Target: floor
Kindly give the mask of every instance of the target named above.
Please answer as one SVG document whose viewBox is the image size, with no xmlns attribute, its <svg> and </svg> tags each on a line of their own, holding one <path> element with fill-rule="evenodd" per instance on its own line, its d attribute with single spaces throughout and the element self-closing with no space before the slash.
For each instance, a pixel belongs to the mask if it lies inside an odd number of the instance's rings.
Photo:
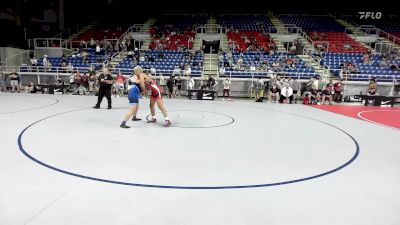
<svg viewBox="0 0 400 225">
<path fill-rule="evenodd" d="M 93 96 L 33 95 L 0 93 L 0 181 L 0 225 L 7 225 L 89 225 L 131 224 L 150 225 L 202 225 L 206 224 L 229 225 L 249 224 L 254 225 L 368 225 L 375 224 L 400 225 L 400 191 L 399 110 L 374 107 L 370 109 L 322 106 L 316 107 L 294 104 L 257 103 L 243 100 L 225 101 L 201 101 L 181 99 L 164 100 L 173 126 L 169 128 L 161 126 L 163 119 L 161 114 L 157 114 L 159 124 L 146 124 L 146 117 L 149 113 L 148 99 L 141 100 L 138 117 L 144 119 L 139 122 L 128 121 L 132 129 L 122 129 L 118 127 L 127 109 L 127 98 L 113 98 L 113 110 L 107 110 L 105 100 L 100 110 L 91 109 L 97 99 Z M 342 113 L 349 110 L 358 112 L 353 118 L 354 113 Z"/>
</svg>

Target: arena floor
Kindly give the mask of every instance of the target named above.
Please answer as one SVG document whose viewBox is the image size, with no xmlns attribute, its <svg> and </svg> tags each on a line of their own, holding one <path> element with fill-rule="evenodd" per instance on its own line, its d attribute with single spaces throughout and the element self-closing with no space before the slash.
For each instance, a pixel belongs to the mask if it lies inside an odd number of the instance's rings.
<svg viewBox="0 0 400 225">
<path fill-rule="evenodd" d="M 243 100 L 227 101 L 199 101 L 182 99 L 164 100 L 173 124 L 169 129 L 157 124 L 146 124 L 145 119 L 149 112 L 147 98 L 140 102 L 139 116 L 145 121 L 128 123 L 132 129 L 120 129 L 119 125 L 127 110 L 127 98 L 113 98 L 113 109 L 107 111 L 105 98 L 100 110 L 91 109 L 97 99 L 93 96 L 77 96 L 10 94 L 0 93 L 0 141 L 0 225 L 28 224 L 33 225 L 111 225 L 127 224 L 154 225 L 211 225 L 266 225 L 365 225 L 375 224 L 400 225 L 400 125 L 400 108 L 351 108 L 358 116 L 352 117 L 336 107 L 311 107 L 299 104 L 257 103 Z M 162 123 L 162 114 L 157 115 Z"/>
</svg>

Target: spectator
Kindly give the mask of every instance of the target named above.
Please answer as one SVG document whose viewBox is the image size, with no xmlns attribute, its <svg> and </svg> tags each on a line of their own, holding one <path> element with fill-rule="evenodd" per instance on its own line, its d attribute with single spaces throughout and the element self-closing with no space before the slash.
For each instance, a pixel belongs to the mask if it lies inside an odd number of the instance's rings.
<svg viewBox="0 0 400 225">
<path fill-rule="evenodd" d="M 261 93 L 262 95 L 261 91 L 263 90 L 264 84 L 263 80 L 260 79 L 262 78 L 257 78 L 259 79 L 254 82 L 255 100 L 256 99 L 258 100 L 261 96 L 262 98 Z"/>
<path fill-rule="evenodd" d="M 67 59 L 64 53 L 61 58 L 62 62 L 67 63 Z"/>
<path fill-rule="evenodd" d="M 156 69 L 153 67 L 150 68 L 150 73 L 155 76 L 156 74 Z"/>
<path fill-rule="evenodd" d="M 73 65 L 70 63 L 69 62 L 66 68 L 67 72 L 68 73 L 72 73 L 73 71 Z"/>
<path fill-rule="evenodd" d="M 88 81 L 89 79 L 89 75 L 85 73 L 84 72 L 81 76 L 81 82 L 83 86 L 87 89 L 88 89 L 89 85 Z"/>
<path fill-rule="evenodd" d="M 159 74 L 159 84 L 165 91 L 165 86 L 166 84 L 164 76 L 160 73 Z"/>
<path fill-rule="evenodd" d="M 400 84 L 399 80 L 395 80 L 394 85 L 394 95 L 398 96 L 400 93 Z"/>
<path fill-rule="evenodd" d="M 322 104 L 324 105 L 326 100 L 328 100 L 329 105 L 332 105 L 332 98 L 333 100 L 332 95 L 333 90 L 332 79 L 325 87 L 322 91 Z"/>
<path fill-rule="evenodd" d="M 84 50 L 81 52 L 81 56 L 83 60 L 86 60 L 89 54 Z"/>
<path fill-rule="evenodd" d="M 16 72 L 15 68 L 9 75 L 11 87 L 12 93 L 16 92 L 15 91 L 15 87 L 17 89 L 18 93 L 20 93 L 19 76 L 20 75 Z"/>
<path fill-rule="evenodd" d="M 75 86 L 74 89 L 75 91 L 82 83 L 82 77 L 79 72 L 78 70 L 74 77 Z"/>
<path fill-rule="evenodd" d="M 187 87 L 188 87 L 188 90 L 190 90 L 194 89 L 195 85 L 195 83 L 194 78 L 189 75 Z"/>
<path fill-rule="evenodd" d="M 88 47 L 85 45 L 87 45 L 85 41 L 83 40 L 81 40 L 80 43 L 80 48 L 82 49 Z"/>
<path fill-rule="evenodd" d="M 223 97 L 225 97 L 227 94 L 228 100 L 231 100 L 230 96 L 231 82 L 227 76 L 223 82 Z M 223 101 L 225 99 L 223 98 L 222 98 Z"/>
<path fill-rule="evenodd" d="M 131 49 L 127 54 L 127 58 L 132 59 L 134 55 L 134 53 Z"/>
<path fill-rule="evenodd" d="M 305 91 L 304 92 L 305 97 L 303 101 L 303 104 L 312 104 L 317 102 L 319 97 L 318 94 L 317 89 L 318 87 L 317 82 L 315 78 L 311 78 L 307 83 L 305 87 Z"/>
<path fill-rule="evenodd" d="M 290 47 L 289 54 L 295 54 L 296 52 L 296 45 L 294 44 Z"/>
<path fill-rule="evenodd" d="M 288 79 L 289 79 L 289 87 L 291 87 L 293 91 L 293 97 L 296 104 L 297 99 L 300 94 L 299 89 L 300 91 L 300 85 L 299 81 L 295 78 L 293 80 L 290 76 Z"/>
<path fill-rule="evenodd" d="M 87 90 L 82 84 L 71 94 L 74 95 L 86 95 Z"/>
<path fill-rule="evenodd" d="M 34 85 L 33 82 L 29 82 L 31 83 L 27 86 L 26 85 L 25 92 L 28 93 L 36 93 L 38 90 L 37 86 Z"/>
<path fill-rule="evenodd" d="M 75 75 L 73 74 L 69 76 L 69 83 L 71 88 L 73 89 L 73 88 L 75 84 L 75 80 L 73 79 L 75 79 Z"/>
<path fill-rule="evenodd" d="M 214 78 L 210 75 L 207 82 L 207 86 L 209 90 L 215 90 L 217 83 Z"/>
<path fill-rule="evenodd" d="M 256 70 L 256 68 L 254 64 L 251 64 L 250 69 L 251 72 L 255 72 Z"/>
<path fill-rule="evenodd" d="M 339 77 L 339 80 L 333 85 L 334 91 L 333 101 L 337 102 L 341 102 L 342 100 L 342 81 Z"/>
<path fill-rule="evenodd" d="M 1 66 L 0 68 L 0 92 L 4 91 L 5 92 L 7 91 L 6 84 L 7 77 L 5 73 L 3 73 Z"/>
<path fill-rule="evenodd" d="M 48 64 L 48 62 L 47 55 L 44 55 L 42 62 L 44 68 L 47 68 Z"/>
<path fill-rule="evenodd" d="M 375 78 L 372 78 L 370 81 L 367 92 L 367 95 L 376 95 L 377 93 L 377 83 Z"/>
<path fill-rule="evenodd" d="M 190 76 L 191 74 L 191 68 L 189 64 L 186 66 L 185 74 L 186 76 Z"/>
<path fill-rule="evenodd" d="M 385 67 L 389 65 L 386 58 L 383 58 L 380 63 L 380 65 L 379 63 L 380 67 Z"/>
<path fill-rule="evenodd" d="M 95 53 L 96 55 L 100 55 L 101 49 L 99 44 L 97 44 L 96 47 Z"/>
<path fill-rule="evenodd" d="M 88 80 L 89 84 L 89 92 L 91 92 L 95 91 L 96 79 L 96 75 L 94 71 L 90 70 L 89 72 L 89 76 Z"/>
<path fill-rule="evenodd" d="M 112 107 L 111 94 L 111 87 L 113 83 L 113 79 L 109 72 L 107 68 L 103 68 L 103 73 L 99 75 L 98 81 L 100 86 L 98 95 L 98 99 L 97 104 L 92 108 L 99 109 L 100 107 L 100 105 L 102 100 L 105 95 L 108 101 L 108 109 L 111 109 Z"/>
<path fill-rule="evenodd" d="M 30 62 L 32 67 L 36 67 L 38 63 L 36 57 L 34 57 L 30 59 Z"/>
<path fill-rule="evenodd" d="M 126 78 L 120 73 L 119 73 L 116 78 L 115 81 L 116 79 L 116 85 L 117 97 L 123 96 L 125 88 L 125 86 Z"/>
<path fill-rule="evenodd" d="M 393 63 L 393 65 L 392 63 L 390 67 L 392 71 L 397 71 L 399 69 L 399 65 L 395 63 Z"/>
<path fill-rule="evenodd" d="M 173 74 L 171 75 L 176 76 L 180 76 L 181 75 L 181 71 L 178 66 L 175 66 L 175 69 L 173 70 Z"/>
<path fill-rule="evenodd" d="M 271 100 L 274 99 L 274 101 L 278 103 L 279 101 L 280 94 L 280 90 L 278 89 L 277 88 L 276 84 L 273 84 L 271 87 L 270 91 L 269 92 L 269 101 L 273 101 Z"/>
<path fill-rule="evenodd" d="M 369 54 L 364 54 L 363 57 L 363 63 L 364 65 L 368 65 L 372 62 L 370 62 L 370 58 Z"/>
<path fill-rule="evenodd" d="M 95 47 L 96 49 L 96 43 L 94 39 L 92 37 L 90 40 L 90 47 L 94 49 Z"/>
<path fill-rule="evenodd" d="M 182 94 L 182 81 L 180 76 L 178 76 L 175 81 L 176 90 L 175 94 L 177 94 L 179 96 L 183 95 Z"/>
<path fill-rule="evenodd" d="M 45 71 L 51 71 L 52 67 L 52 63 L 49 61 L 48 60 L 47 65 L 45 69 Z"/>
</svg>

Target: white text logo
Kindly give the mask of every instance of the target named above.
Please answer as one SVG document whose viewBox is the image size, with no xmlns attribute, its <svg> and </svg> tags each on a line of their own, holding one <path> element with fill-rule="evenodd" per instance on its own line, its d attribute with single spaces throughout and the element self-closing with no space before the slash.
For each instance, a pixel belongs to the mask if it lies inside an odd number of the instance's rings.
<svg viewBox="0 0 400 225">
<path fill-rule="evenodd" d="M 367 18 L 376 19 L 381 19 L 382 15 L 382 13 L 380 12 L 359 12 L 360 16 L 360 19 L 369 19 Z"/>
</svg>

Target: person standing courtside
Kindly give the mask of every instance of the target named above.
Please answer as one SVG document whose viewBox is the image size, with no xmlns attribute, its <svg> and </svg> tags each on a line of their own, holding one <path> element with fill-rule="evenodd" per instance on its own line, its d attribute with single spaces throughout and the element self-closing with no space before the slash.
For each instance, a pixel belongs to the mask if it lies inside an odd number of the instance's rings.
<svg viewBox="0 0 400 225">
<path fill-rule="evenodd" d="M 108 109 L 111 109 L 112 107 L 111 94 L 111 88 L 113 83 L 113 79 L 109 72 L 107 68 L 104 68 L 103 71 L 102 75 L 101 73 L 98 79 L 99 87 L 98 99 L 97 104 L 92 108 L 99 109 L 100 107 L 100 105 L 104 96 L 106 96 L 106 97 L 108 101 Z"/>
<path fill-rule="evenodd" d="M 12 87 L 12 93 L 16 92 L 15 91 L 16 88 L 18 93 L 20 92 L 19 78 L 19 75 L 16 71 L 15 69 L 8 75 L 10 79 L 11 89 Z"/>
</svg>

